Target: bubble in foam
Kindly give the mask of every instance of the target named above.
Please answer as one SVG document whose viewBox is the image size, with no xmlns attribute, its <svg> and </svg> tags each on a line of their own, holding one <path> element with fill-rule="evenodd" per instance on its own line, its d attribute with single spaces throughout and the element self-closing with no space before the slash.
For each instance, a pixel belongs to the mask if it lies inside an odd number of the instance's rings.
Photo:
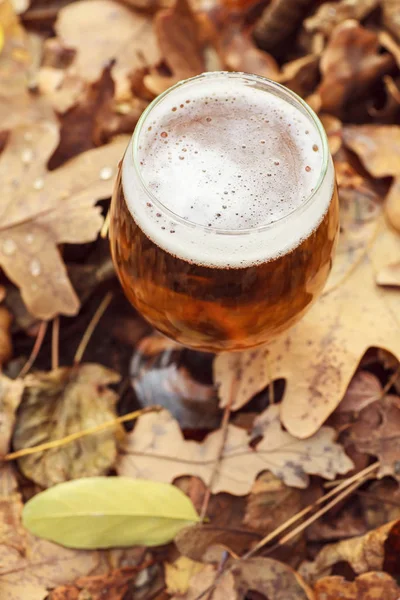
<svg viewBox="0 0 400 600">
<path fill-rule="evenodd" d="M 125 191 L 130 209 L 147 235 L 166 250 L 198 263 L 226 265 L 228 253 L 237 252 L 233 236 L 228 243 L 224 237 L 202 233 L 201 227 L 232 231 L 258 229 L 279 221 L 301 205 L 312 192 L 322 168 L 322 145 L 319 133 L 308 117 L 290 102 L 246 84 L 240 78 L 231 79 L 226 86 L 226 77 L 211 77 L 207 82 L 188 84 L 169 93 L 152 111 L 158 136 L 149 135 L 145 126 L 141 128 L 139 157 L 142 161 L 141 174 L 144 181 L 167 210 L 200 228 L 193 228 L 186 234 L 186 225 L 172 228 L 167 227 L 167 232 L 176 231 L 176 243 L 163 235 L 166 218 L 164 212 L 157 213 L 157 222 L 148 210 L 146 217 L 141 211 L 137 193 Z M 254 261 L 254 252 L 264 258 L 282 250 L 270 244 L 263 247 L 258 240 L 246 259 L 241 256 L 240 264 Z M 132 174 L 126 153 L 123 176 L 127 188 Z M 271 160 L 276 168 L 270 174 L 265 170 Z M 240 260 L 230 257 L 229 264 L 238 265 Z M 227 102 L 208 102 L 214 94 L 216 99 Z M 251 247 L 254 242 L 247 241 L 243 248 Z M 292 236 L 299 238 L 298 226 Z M 221 198 L 230 203 L 221 206 Z M 227 190 L 234 181 L 236 188 Z M 187 244 L 180 241 L 187 235 Z M 169 143 L 167 148 L 164 143 L 167 136 Z"/>
</svg>

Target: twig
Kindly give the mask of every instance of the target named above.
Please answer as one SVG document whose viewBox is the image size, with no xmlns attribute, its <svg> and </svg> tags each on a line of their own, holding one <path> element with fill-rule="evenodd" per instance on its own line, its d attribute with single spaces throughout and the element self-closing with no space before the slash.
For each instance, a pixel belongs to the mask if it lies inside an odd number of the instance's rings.
<svg viewBox="0 0 400 600">
<path fill-rule="evenodd" d="M 99 322 L 109 305 L 113 297 L 112 292 L 108 292 L 102 301 L 92 318 L 87 328 L 77 349 L 74 359 L 74 364 L 79 364 L 81 361 L 84 353 L 92 335 Z"/>
<path fill-rule="evenodd" d="M 273 531 L 266 535 L 255 547 L 245 554 L 242 558 L 245 559 L 249 558 L 295 523 L 308 514 L 318 506 L 337 494 L 337 493 L 351 485 L 354 482 L 362 480 L 378 467 L 380 463 L 377 461 L 361 471 L 339 483 L 336 487 L 313 503 L 309 505 L 291 517 L 279 526 Z"/>
<path fill-rule="evenodd" d="M 59 339 L 60 323 L 60 319 L 58 315 L 53 321 L 52 330 L 52 337 L 51 356 L 51 360 L 52 370 L 58 369 L 59 363 Z"/>
<path fill-rule="evenodd" d="M 24 377 L 28 373 L 36 359 L 39 353 L 47 330 L 48 322 L 46 321 L 42 321 L 39 327 L 36 339 L 32 350 L 29 358 L 19 373 L 18 377 Z"/>
<path fill-rule="evenodd" d="M 218 474 L 221 460 L 224 452 L 228 431 L 229 422 L 233 400 L 233 383 L 229 394 L 229 400 L 225 407 L 221 424 L 222 436 L 222 441 L 213 469 L 207 488 L 202 505 L 200 513 L 200 519 L 203 521 L 206 515 L 211 494 L 211 490 Z"/>
<path fill-rule="evenodd" d="M 69 435 L 63 438 L 28 448 L 26 448 L 10 453 L 3 457 L 3 461 L 10 461 L 25 456 L 41 452 L 66 445 L 71 442 L 76 440 L 102 431 L 124 422 L 135 420 L 144 414 L 151 412 L 158 412 L 162 410 L 162 406 L 154 405 L 155 406 L 148 407 L 129 413 L 125 415 L 103 423 Z"/>
</svg>

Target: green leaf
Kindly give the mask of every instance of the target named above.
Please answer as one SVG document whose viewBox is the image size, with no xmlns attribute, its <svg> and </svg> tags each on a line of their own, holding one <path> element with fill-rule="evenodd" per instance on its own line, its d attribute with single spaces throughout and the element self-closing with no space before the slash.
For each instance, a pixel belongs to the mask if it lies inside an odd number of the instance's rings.
<svg viewBox="0 0 400 600">
<path fill-rule="evenodd" d="M 181 529 L 199 521 L 199 517 L 190 499 L 174 485 L 124 477 L 90 477 L 62 483 L 40 493 L 27 502 L 23 511 L 23 525 L 33 534 L 71 548 L 90 549 L 137 545 L 155 546 L 170 542 Z"/>
</svg>

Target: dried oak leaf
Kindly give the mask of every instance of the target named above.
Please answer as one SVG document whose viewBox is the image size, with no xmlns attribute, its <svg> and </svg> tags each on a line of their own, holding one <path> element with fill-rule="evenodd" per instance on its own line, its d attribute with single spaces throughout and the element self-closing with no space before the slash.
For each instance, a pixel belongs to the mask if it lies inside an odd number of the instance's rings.
<svg viewBox="0 0 400 600">
<path fill-rule="evenodd" d="M 68 279 L 66 269 L 57 247 L 61 242 L 82 243 L 95 239 L 102 223 L 100 209 L 94 206 L 98 200 L 112 195 L 113 172 L 126 147 L 128 138 L 122 137 L 105 146 L 84 153 L 52 172 L 46 171 L 46 163 L 57 145 L 59 138 L 57 127 L 49 122 L 14 129 L 0 158 L 0 176 L 3 192 L 1 209 L 0 254 L 0 264 L 11 281 L 20 287 L 23 300 L 31 313 L 41 319 L 50 319 L 59 313 L 71 315 L 76 314 L 79 308 L 79 301 Z"/>
<path fill-rule="evenodd" d="M 369 571 L 379 571 L 383 570 L 384 564 L 388 557 L 388 552 L 392 549 L 390 546 L 393 542 L 398 541 L 398 521 L 393 521 L 373 530 L 362 536 L 343 540 L 337 543 L 325 546 L 318 554 L 313 562 L 305 562 L 300 567 L 299 572 L 308 583 L 312 583 L 321 577 L 329 574 L 333 566 L 338 563 L 343 561 L 348 562 L 354 571 L 358 574 L 365 573 Z M 400 561 L 397 555 L 397 563 Z"/>
<path fill-rule="evenodd" d="M 29 534 L 22 528 L 21 521 L 22 504 L 19 496 L 0 497 L 0 532 L 4 532 L 0 539 L 0 596 L 2 600 L 43 600 L 48 597 L 49 590 L 58 586 L 71 584 L 79 577 L 89 575 L 100 575 L 106 573 L 113 568 L 117 568 L 122 563 L 127 567 L 138 563 L 137 548 L 126 552 L 116 551 L 99 552 L 95 551 L 79 551 L 68 549 L 53 543 L 39 539 Z"/>
<path fill-rule="evenodd" d="M 326 37 L 330 36 L 332 29 L 344 21 L 350 19 L 361 21 L 379 5 L 380 0 L 349 0 L 342 0 L 339 2 L 326 2 L 321 5 L 313 15 L 304 20 L 304 26 L 305 30 L 311 33 L 323 33 Z"/>
<path fill-rule="evenodd" d="M 307 474 L 318 474 L 331 480 L 338 473 L 344 473 L 352 468 L 352 463 L 341 447 L 333 441 L 334 431 L 329 428 L 322 428 L 311 438 L 305 441 L 296 439 L 282 429 L 279 420 L 279 408 L 275 405 L 270 407 L 258 417 L 255 435 L 262 435 L 263 439 L 253 449 L 249 444 L 252 438 L 245 430 L 232 425 L 228 426 L 227 436 L 217 474 L 213 480 L 211 490 L 214 494 L 223 491 L 236 495 L 243 495 L 248 493 L 257 474 L 266 470 L 270 470 L 288 485 L 295 487 L 306 487 L 309 479 Z M 224 435 L 221 429 L 209 434 L 203 442 L 185 441 L 178 424 L 165 409 L 161 413 L 144 415 L 138 419 L 135 428 L 129 435 L 122 448 L 116 468 L 120 475 L 169 482 L 182 475 L 188 474 L 200 477 L 204 482 L 208 483 L 215 468 L 217 459 Z"/>
<path fill-rule="evenodd" d="M 399 7 L 398 0 L 381 0 L 383 15 L 383 22 L 386 28 L 400 41 L 400 12 Z"/>
<path fill-rule="evenodd" d="M 217 567 L 208 565 L 191 579 L 188 591 L 182 600 L 194 600 L 204 594 L 209 587 L 216 583 L 215 588 L 212 596 L 213 600 L 244 600 L 250 590 L 256 592 L 274 600 L 315 600 L 312 591 L 295 571 L 285 564 L 269 558 L 251 558 L 243 561 L 231 561 L 229 569 L 217 578 Z M 174 600 L 178 599 L 177 595 Z"/>
<path fill-rule="evenodd" d="M 347 600 L 378 600 L 382 599 L 387 600 L 397 600 L 400 596 L 400 588 L 391 576 L 383 572 L 371 572 L 358 576 L 353 582 L 347 581 L 342 577 L 338 576 L 327 577 L 317 581 L 314 590 L 315 596 L 315 600 Z"/>
<path fill-rule="evenodd" d="M 381 400 L 373 403 L 363 409 L 359 415 L 357 420 L 353 425 L 350 432 L 350 439 L 354 444 L 357 450 L 378 457 L 380 460 L 379 476 L 391 475 L 400 480 L 400 397 L 392 395 L 388 395 Z"/>
<path fill-rule="evenodd" d="M 345 144 L 358 155 L 367 170 L 376 178 L 393 176 L 394 180 L 386 199 L 386 212 L 389 219 L 394 228 L 400 232 L 400 162 L 398 158 L 400 151 L 400 126 L 380 125 L 364 125 L 360 126 L 348 126 L 344 128 L 343 137 Z M 394 257 L 390 257 L 388 261 L 392 262 Z"/>
<path fill-rule="evenodd" d="M 347 20 L 336 27 L 332 33 L 321 59 L 320 65 L 322 76 L 321 82 L 317 90 L 320 100 L 320 108 L 332 114 L 340 116 L 345 114 L 349 104 L 353 103 L 367 92 L 377 79 L 390 70 L 394 64 L 394 58 L 389 54 L 379 54 L 379 39 L 377 34 L 361 26 L 354 20 Z"/>
<path fill-rule="evenodd" d="M 400 286 L 400 262 L 396 262 L 383 267 L 377 274 L 376 280 L 379 285 L 388 286 Z"/>
<path fill-rule="evenodd" d="M 18 412 L 13 438 L 13 446 L 17 450 L 60 439 L 68 435 L 116 418 L 115 407 L 118 397 L 116 393 L 109 389 L 108 385 L 119 381 L 120 375 L 100 365 L 92 364 L 84 364 L 71 367 L 64 367 L 48 372 L 39 372 L 24 379 L 24 392 Z M 46 487 L 71 479 L 105 474 L 115 461 L 116 453 L 116 441 L 115 430 L 109 429 L 102 432 L 81 438 L 64 446 L 20 458 L 18 464 L 25 476 L 41 486 Z"/>
<path fill-rule="evenodd" d="M 251 549 L 251 547 L 261 539 L 261 535 L 249 530 L 241 529 L 236 529 L 232 526 L 222 527 L 214 526 L 214 524 L 208 525 L 201 524 L 190 527 L 184 529 L 175 537 L 174 542 L 180 553 L 194 561 L 200 561 L 204 562 L 209 548 L 214 546 L 223 547 L 229 551 L 240 555 Z M 212 523 L 215 521 L 211 518 Z"/>
<path fill-rule="evenodd" d="M 111 71 L 116 84 L 116 95 L 118 99 L 130 93 L 129 75 L 136 69 L 145 66 L 151 66 L 157 63 L 160 57 L 156 39 L 153 29 L 151 16 L 143 13 L 135 12 L 112 0 L 84 0 L 66 6 L 59 11 L 55 27 L 56 32 L 63 45 L 76 51 L 75 56 L 67 70 L 76 74 L 87 82 L 93 82 L 99 79 L 104 68 L 111 60 L 116 61 Z"/>
<path fill-rule="evenodd" d="M 319 78 L 319 68 L 320 56 L 315 53 L 311 53 L 284 64 L 281 72 L 275 79 L 301 96 L 306 96 L 314 90 Z"/>
<path fill-rule="evenodd" d="M 355 374 L 350 383 L 341 402 L 337 408 L 337 412 L 359 412 L 370 404 L 378 400 L 382 394 L 382 387 L 378 378 L 370 372 L 363 370 L 358 370 Z"/>
<path fill-rule="evenodd" d="M 400 254 L 400 236 L 388 228 L 379 211 L 379 204 L 363 193 L 347 198 L 343 191 L 341 197 L 341 234 L 331 276 L 321 297 L 299 323 L 265 347 L 240 353 L 221 354 L 215 359 L 214 370 L 222 407 L 227 404 L 232 389 L 233 409 L 237 410 L 274 379 L 286 378 L 286 386 L 281 408 L 281 417 L 284 425 L 291 434 L 304 439 L 313 434 L 340 403 L 361 358 L 370 346 L 384 348 L 400 358 L 400 337 L 398 315 L 400 311 L 400 295 L 397 290 L 376 285 L 376 272 Z"/>
<path fill-rule="evenodd" d="M 31 71 L 34 60 L 34 52 L 31 40 L 21 25 L 10 0 L 3 0 L 0 4 L 0 20 L 3 37 L 3 44 L 0 54 L 0 131 L 7 131 L 19 125 L 39 121 L 55 121 L 55 116 L 50 105 L 43 99 L 30 92 L 28 88 L 31 78 Z"/>
</svg>

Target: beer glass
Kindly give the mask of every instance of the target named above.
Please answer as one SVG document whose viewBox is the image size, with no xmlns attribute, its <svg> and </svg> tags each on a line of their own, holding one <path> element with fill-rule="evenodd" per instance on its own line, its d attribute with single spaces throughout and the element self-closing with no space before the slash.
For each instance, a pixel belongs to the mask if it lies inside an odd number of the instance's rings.
<svg viewBox="0 0 400 600">
<path fill-rule="evenodd" d="M 306 103 L 293 92 L 274 82 L 252 74 L 225 72 L 210 72 L 179 83 L 156 98 L 141 115 L 120 167 L 111 206 L 110 230 L 111 250 L 117 273 L 127 298 L 156 329 L 185 346 L 203 351 L 218 352 L 244 349 L 267 342 L 297 321 L 319 296 L 330 271 L 338 229 L 338 202 L 333 166 L 324 130 L 318 118 Z"/>
</svg>

